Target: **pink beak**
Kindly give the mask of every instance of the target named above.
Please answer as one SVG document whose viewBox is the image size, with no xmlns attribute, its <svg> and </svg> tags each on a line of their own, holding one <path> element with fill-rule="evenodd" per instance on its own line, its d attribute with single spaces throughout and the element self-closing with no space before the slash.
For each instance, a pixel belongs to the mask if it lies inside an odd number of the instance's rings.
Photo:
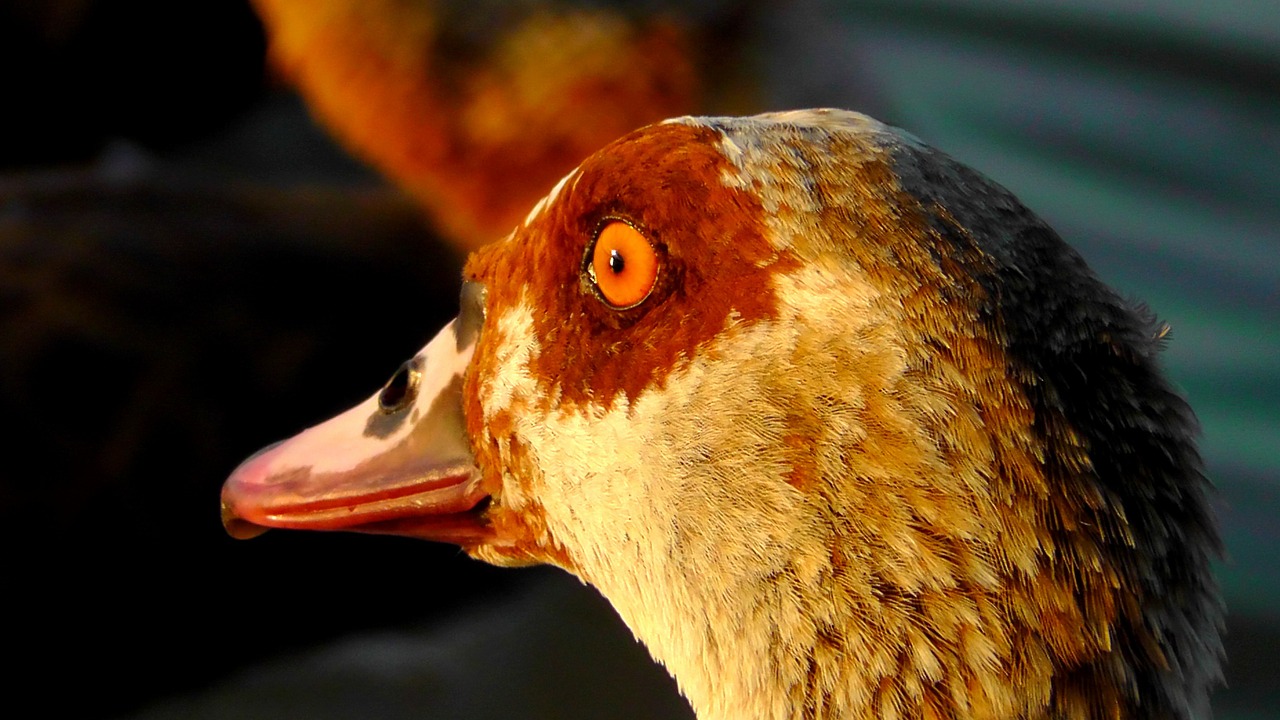
<svg viewBox="0 0 1280 720">
<path fill-rule="evenodd" d="M 263 449 L 236 468 L 222 488 L 223 525 L 234 538 L 251 538 L 273 528 L 340 530 L 401 535 L 468 545 L 484 540 L 490 534 L 483 517 L 486 500 L 466 435 L 462 411 L 462 381 L 477 340 L 478 326 L 464 308 L 464 316 L 450 323 L 411 360 L 404 364 L 380 392 L 359 405 L 292 438 Z"/>
</svg>

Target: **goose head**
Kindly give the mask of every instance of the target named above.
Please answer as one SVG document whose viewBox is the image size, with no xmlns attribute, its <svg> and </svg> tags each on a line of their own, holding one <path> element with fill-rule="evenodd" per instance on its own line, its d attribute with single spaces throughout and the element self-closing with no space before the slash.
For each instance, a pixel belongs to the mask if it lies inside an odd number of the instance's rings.
<svg viewBox="0 0 1280 720">
<path fill-rule="evenodd" d="M 1221 608 L 1209 565 L 1217 546 L 1191 411 L 1161 376 L 1156 357 L 1164 332 L 1100 283 L 1077 254 L 1007 191 L 907 134 L 855 113 L 822 109 L 738 118 L 679 118 L 633 132 L 594 154 L 560 182 L 507 238 L 475 253 L 466 265 L 460 315 L 366 403 L 247 460 L 224 485 L 223 516 L 231 533 L 246 537 L 273 527 L 392 533 L 456 543 L 476 558 L 501 565 L 553 563 L 598 588 L 679 684 L 700 718 L 1188 718 L 1207 714 L 1207 691 L 1219 675 Z"/>
</svg>

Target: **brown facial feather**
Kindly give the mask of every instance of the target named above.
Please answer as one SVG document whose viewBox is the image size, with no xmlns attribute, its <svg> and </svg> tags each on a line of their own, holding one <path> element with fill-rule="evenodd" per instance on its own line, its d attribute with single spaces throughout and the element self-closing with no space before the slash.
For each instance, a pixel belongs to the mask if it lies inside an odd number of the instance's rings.
<svg viewBox="0 0 1280 720">
<path fill-rule="evenodd" d="M 539 411 L 546 412 L 553 401 L 561 412 L 589 405 L 607 409 L 636 396 L 642 389 L 662 386 L 665 376 L 720 332 L 731 319 L 747 324 L 776 312 L 769 279 L 774 271 L 791 265 L 763 239 L 759 203 L 750 193 L 724 191 L 719 178 L 730 166 L 714 147 L 715 132 L 672 124 L 630 134 L 583 163 L 561 198 L 508 241 L 488 246 L 472 255 L 463 276 L 486 284 L 491 308 L 512 307 L 525 293 L 540 310 L 534 325 L 543 347 L 529 371 L 549 382 Z M 624 219 L 643 231 L 658 250 L 662 262 L 657 287 L 641 306 L 620 313 L 605 306 L 585 282 L 584 255 L 603 222 L 611 218 Z M 486 476 L 496 500 L 488 515 L 511 544 L 491 549 L 487 559 L 508 563 L 547 562 L 572 570 L 575 561 L 545 530 L 536 502 L 515 513 L 501 503 L 500 478 Z M 476 450 L 481 468 L 533 466 L 522 458 L 523 448 L 504 415 L 483 424 L 474 382 L 466 395 L 471 436 L 493 439 Z M 473 366 L 493 366 L 493 352 L 504 340 L 480 343 Z M 725 283 L 750 290 L 737 294 L 722 292 Z M 486 328 L 485 333 L 500 334 L 499 328 Z"/>
</svg>

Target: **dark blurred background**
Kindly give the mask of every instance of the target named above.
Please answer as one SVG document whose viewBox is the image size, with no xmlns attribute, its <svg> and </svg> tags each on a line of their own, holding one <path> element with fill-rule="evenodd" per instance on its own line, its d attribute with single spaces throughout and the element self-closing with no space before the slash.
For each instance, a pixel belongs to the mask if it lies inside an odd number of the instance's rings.
<svg viewBox="0 0 1280 720">
<path fill-rule="evenodd" d="M 6 424 L 0 503 L 10 703 L 73 716 L 150 718 L 673 717 L 689 714 L 673 687 L 592 590 L 556 570 L 493 570 L 443 546 L 384 538 L 273 533 L 246 544 L 224 536 L 216 510 L 219 484 L 243 456 L 364 398 L 454 312 L 461 253 L 399 192 L 338 148 L 264 60 L 264 31 L 250 7 L 236 0 L 0 0 L 0 390 Z M 1217 716 L 1231 720 L 1280 717 L 1275 653 L 1280 647 L 1280 459 L 1280 5 L 1270 1 L 928 0 L 787 3 L 702 3 L 690 22 L 714 23 L 727 50 L 706 81 L 730 85 L 734 111 L 826 106 L 855 108 L 907 129 L 1008 186 L 1063 234 L 1113 286 L 1149 304 L 1174 330 L 1166 367 L 1200 414 L 1208 471 L 1218 486 L 1228 558 L 1219 569 L 1229 608 L 1227 687 L 1215 697 Z"/>
</svg>

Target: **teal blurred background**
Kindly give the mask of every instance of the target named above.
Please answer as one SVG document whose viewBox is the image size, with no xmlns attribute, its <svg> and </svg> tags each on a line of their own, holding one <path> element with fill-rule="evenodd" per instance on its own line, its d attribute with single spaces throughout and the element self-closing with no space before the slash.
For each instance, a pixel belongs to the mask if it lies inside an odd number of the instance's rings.
<svg viewBox="0 0 1280 720">
<path fill-rule="evenodd" d="M 366 538 L 265 538 L 249 548 L 223 538 L 213 509 L 219 483 L 238 458 L 366 394 L 452 312 L 458 260 L 405 199 L 333 146 L 289 93 L 264 77 L 262 33 L 248 7 L 232 0 L 173 3 L 121 0 L 68 0 L 41 5 L 5 0 L 0 1 L 0 58 L 10 75 L 0 132 L 0 404 L 20 425 L 9 471 L 0 475 L 0 519 L 12 565 L 8 587 L 26 620 L 6 628 L 8 648 L 26 662 L 13 687 L 80 716 L 175 717 L 672 717 L 688 711 L 593 591 L 554 571 L 494 572 L 441 547 Z M 1280 560 L 1280 14 L 1276 0 L 1205 1 L 1066 0 L 799 0 L 787 4 L 701 2 L 688 11 L 701 18 L 731 15 L 758 110 L 832 105 L 857 109 L 909 131 L 996 179 L 1052 224 L 1113 287 L 1146 303 L 1173 328 L 1165 365 L 1202 420 L 1204 457 L 1216 486 L 1227 557 L 1218 569 L 1229 609 L 1227 686 L 1215 698 L 1217 716 L 1226 720 L 1280 718 Z M 388 316 L 387 304 L 416 308 L 412 322 Z M 335 566 L 359 579 L 335 581 Z"/>
</svg>

